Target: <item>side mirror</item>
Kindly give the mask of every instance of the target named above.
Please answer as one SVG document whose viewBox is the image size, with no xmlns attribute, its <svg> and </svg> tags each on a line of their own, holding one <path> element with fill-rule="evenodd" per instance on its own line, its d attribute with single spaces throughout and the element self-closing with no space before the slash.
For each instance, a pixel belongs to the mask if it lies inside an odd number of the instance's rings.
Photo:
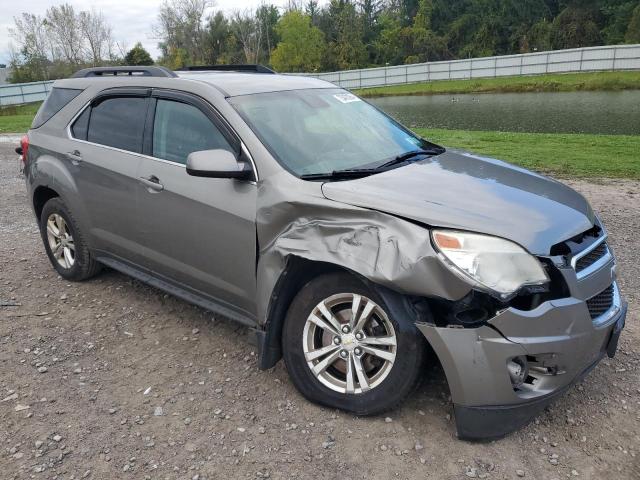
<svg viewBox="0 0 640 480">
<path fill-rule="evenodd" d="M 219 178 L 230 178 L 244 180 L 251 179 L 253 174 L 250 166 L 245 162 L 239 162 L 233 153 L 222 149 L 216 149 L 193 152 L 187 156 L 186 168 L 187 174 L 198 177 Z"/>
</svg>

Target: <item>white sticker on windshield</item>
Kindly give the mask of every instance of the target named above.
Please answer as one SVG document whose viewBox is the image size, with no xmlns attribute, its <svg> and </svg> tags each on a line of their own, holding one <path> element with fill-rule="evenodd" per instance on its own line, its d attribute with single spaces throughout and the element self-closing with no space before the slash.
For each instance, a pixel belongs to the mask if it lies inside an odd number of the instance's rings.
<svg viewBox="0 0 640 480">
<path fill-rule="evenodd" d="M 361 101 L 361 99 L 354 95 L 350 93 L 343 93 L 339 94 L 335 94 L 332 96 L 342 103 L 348 103 Z"/>
</svg>

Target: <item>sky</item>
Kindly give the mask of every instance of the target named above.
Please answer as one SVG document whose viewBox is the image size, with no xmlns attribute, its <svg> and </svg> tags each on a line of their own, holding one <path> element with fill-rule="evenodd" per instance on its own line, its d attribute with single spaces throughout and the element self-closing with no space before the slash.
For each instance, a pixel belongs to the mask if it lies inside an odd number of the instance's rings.
<svg viewBox="0 0 640 480">
<path fill-rule="evenodd" d="M 0 0 L 0 63 L 8 64 L 10 57 L 10 45 L 11 40 L 8 29 L 13 26 L 13 17 L 20 16 L 22 12 L 32 13 L 43 16 L 49 7 L 69 2 L 77 11 L 95 9 L 102 12 L 112 27 L 114 40 L 125 43 L 129 50 L 139 40 L 155 59 L 160 54 L 157 46 L 158 40 L 153 38 L 152 27 L 157 21 L 157 16 L 162 0 L 30 0 L 23 1 L 8 0 Z M 228 12 L 238 9 L 256 8 L 264 0 L 215 0 L 213 10 L 221 10 Z M 280 6 L 285 5 L 287 0 L 272 0 L 268 2 Z"/>
</svg>

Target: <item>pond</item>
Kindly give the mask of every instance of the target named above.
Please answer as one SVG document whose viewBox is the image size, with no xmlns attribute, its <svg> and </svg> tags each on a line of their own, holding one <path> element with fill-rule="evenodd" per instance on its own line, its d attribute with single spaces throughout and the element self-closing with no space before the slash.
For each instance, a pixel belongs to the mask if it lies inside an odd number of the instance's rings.
<svg viewBox="0 0 640 480">
<path fill-rule="evenodd" d="M 555 133 L 640 134 L 640 90 L 615 92 L 520 93 L 460 94 L 379 97 L 368 100 L 410 128 L 433 128 L 474 130 Z"/>
</svg>

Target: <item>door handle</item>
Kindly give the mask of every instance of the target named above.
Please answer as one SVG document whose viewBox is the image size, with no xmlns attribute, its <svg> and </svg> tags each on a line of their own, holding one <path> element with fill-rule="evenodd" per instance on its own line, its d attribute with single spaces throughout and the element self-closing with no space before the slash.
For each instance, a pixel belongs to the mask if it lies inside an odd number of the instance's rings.
<svg viewBox="0 0 640 480">
<path fill-rule="evenodd" d="M 150 190 L 158 192 L 164 190 L 164 185 L 160 183 L 160 180 L 154 175 L 147 177 L 139 177 L 140 182 L 144 185 Z"/>
<path fill-rule="evenodd" d="M 83 161 L 82 156 L 79 150 L 74 150 L 66 153 L 66 157 L 75 165 L 77 165 L 81 162 Z"/>
</svg>

